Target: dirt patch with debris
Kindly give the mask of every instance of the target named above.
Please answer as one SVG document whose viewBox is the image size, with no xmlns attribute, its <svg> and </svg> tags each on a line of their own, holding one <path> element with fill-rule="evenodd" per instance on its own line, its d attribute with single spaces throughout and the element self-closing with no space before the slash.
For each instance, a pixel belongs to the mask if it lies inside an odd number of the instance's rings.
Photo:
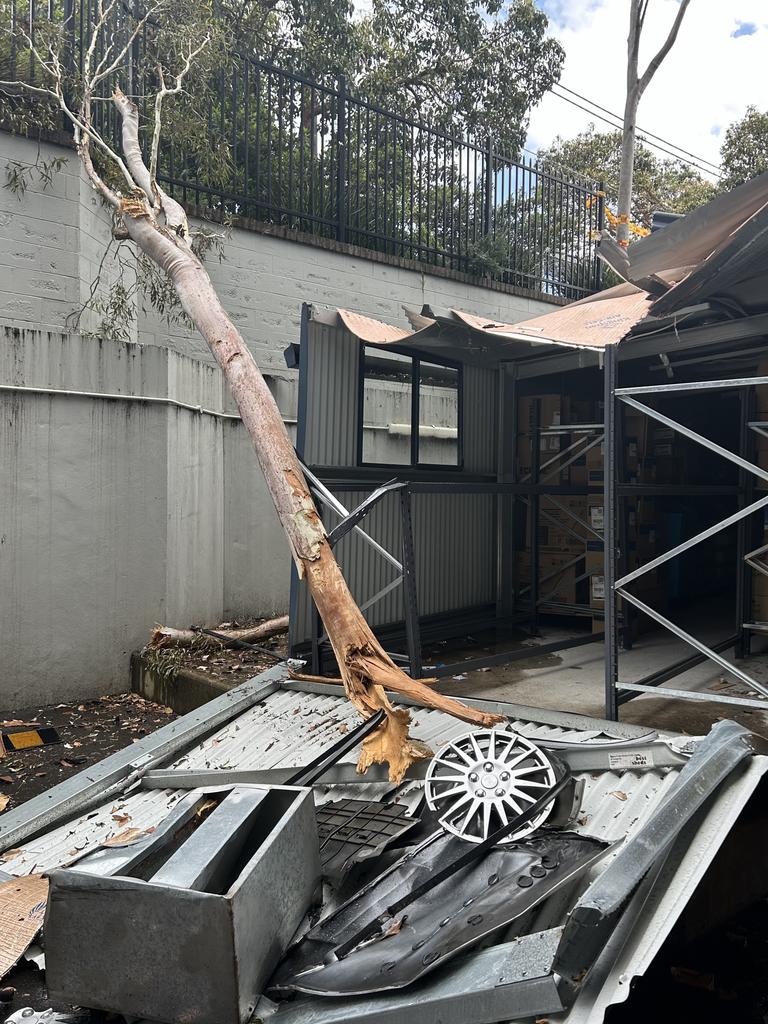
<svg viewBox="0 0 768 1024">
<path fill-rule="evenodd" d="M 171 709 L 151 702 L 134 693 L 124 693 L 81 702 L 64 703 L 51 706 L 37 706 L 20 709 L 0 720 L 0 730 L 12 738 L 14 734 L 32 731 L 35 727 L 54 728 L 60 741 L 19 750 L 7 749 L 4 756 L 0 756 L 0 806 L 5 803 L 9 810 L 158 729 L 176 717 Z"/>
<path fill-rule="evenodd" d="M 229 686 L 233 686 L 270 668 L 288 656 L 287 632 L 249 646 L 227 646 L 214 638 L 204 634 L 189 647 L 171 647 L 145 648 L 143 655 L 148 667 L 167 678 L 175 677 L 180 671 L 191 670 L 203 673 L 213 680 Z M 250 619 L 242 621 L 221 623 L 215 630 L 242 629 L 260 625 L 263 619 Z"/>
</svg>

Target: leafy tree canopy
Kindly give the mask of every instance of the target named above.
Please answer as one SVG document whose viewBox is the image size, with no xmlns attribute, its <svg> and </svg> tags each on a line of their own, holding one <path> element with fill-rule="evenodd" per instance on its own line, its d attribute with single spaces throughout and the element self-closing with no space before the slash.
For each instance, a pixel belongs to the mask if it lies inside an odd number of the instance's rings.
<svg viewBox="0 0 768 1024">
<path fill-rule="evenodd" d="M 731 189 L 768 170 L 768 112 L 762 112 L 753 106 L 749 106 L 743 118 L 730 125 L 726 132 L 720 152 L 723 175 L 721 185 L 724 190 Z"/>
<path fill-rule="evenodd" d="M 455 133 L 472 131 L 484 137 L 490 135 L 513 157 L 525 139 L 529 111 L 560 76 L 565 54 L 557 41 L 546 37 L 547 17 L 529 0 L 373 0 L 369 9 L 360 15 L 349 0 L 208 0 L 208 4 L 189 4 L 189 0 L 175 0 L 180 17 L 166 18 L 175 30 L 187 19 L 201 22 L 201 10 L 208 7 L 207 20 L 225 46 L 320 80 L 344 73 L 350 88 L 362 96 L 418 118 L 436 128 Z"/>
<path fill-rule="evenodd" d="M 685 213 L 707 202 L 715 194 L 715 186 L 687 164 L 677 160 L 660 158 L 640 141 L 636 147 L 631 221 L 646 228 L 650 227 L 652 215 L 655 210 L 676 213 Z M 556 138 L 550 147 L 539 151 L 539 162 L 547 168 L 576 171 L 593 179 L 605 181 L 606 201 L 613 208 L 617 200 L 622 135 L 620 131 L 598 132 L 592 124 L 587 129 L 572 139 Z"/>
</svg>

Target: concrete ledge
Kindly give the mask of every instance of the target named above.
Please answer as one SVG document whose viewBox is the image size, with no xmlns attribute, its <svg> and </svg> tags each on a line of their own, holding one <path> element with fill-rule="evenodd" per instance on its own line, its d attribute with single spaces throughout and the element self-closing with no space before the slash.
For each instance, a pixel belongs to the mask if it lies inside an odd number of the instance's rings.
<svg viewBox="0 0 768 1024">
<path fill-rule="evenodd" d="M 181 715 L 189 713 L 202 705 L 235 687 L 211 679 L 203 673 L 190 669 L 182 669 L 174 678 L 166 678 L 149 668 L 140 652 L 133 652 L 130 664 L 131 690 L 148 700 L 172 708 L 174 712 Z"/>
</svg>

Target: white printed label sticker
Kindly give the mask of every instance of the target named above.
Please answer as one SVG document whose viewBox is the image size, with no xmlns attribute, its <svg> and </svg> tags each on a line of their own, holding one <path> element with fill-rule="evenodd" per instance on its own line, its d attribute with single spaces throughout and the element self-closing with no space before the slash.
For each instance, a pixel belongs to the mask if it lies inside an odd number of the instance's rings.
<svg viewBox="0 0 768 1024">
<path fill-rule="evenodd" d="M 609 769 L 620 769 L 645 768 L 653 767 L 653 758 L 651 753 L 642 751 L 623 751 L 608 753 L 608 761 Z"/>
</svg>

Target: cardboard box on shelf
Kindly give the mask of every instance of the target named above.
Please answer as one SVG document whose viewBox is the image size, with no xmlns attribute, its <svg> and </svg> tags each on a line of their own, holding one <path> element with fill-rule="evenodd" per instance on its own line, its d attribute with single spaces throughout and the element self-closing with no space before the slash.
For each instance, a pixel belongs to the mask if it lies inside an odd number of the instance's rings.
<svg viewBox="0 0 768 1024">
<path fill-rule="evenodd" d="M 604 464 L 605 453 L 604 450 L 604 443 L 601 442 L 600 444 L 596 444 L 585 453 L 586 464 L 588 468 L 602 468 Z"/>
<path fill-rule="evenodd" d="M 604 564 L 603 543 L 596 540 L 591 540 L 587 543 L 585 555 L 585 571 L 589 576 L 589 602 L 592 607 L 604 607 Z"/>
<path fill-rule="evenodd" d="M 644 460 L 642 478 L 642 482 L 653 484 L 664 484 L 668 483 L 675 484 L 683 483 L 685 479 L 685 461 L 679 456 L 652 456 Z"/>
<path fill-rule="evenodd" d="M 557 576 L 540 583 L 540 597 L 546 597 L 547 601 L 556 603 L 573 604 L 577 603 L 576 567 L 573 566 L 561 572 Z"/>
<path fill-rule="evenodd" d="M 586 521 L 587 517 L 587 495 L 555 495 L 556 506 L 548 496 L 542 496 L 540 506 L 541 510 L 545 512 L 550 519 L 556 520 L 581 533 L 586 532 L 578 525 L 577 518 Z"/>
<path fill-rule="evenodd" d="M 578 553 L 555 551 L 544 547 L 539 553 L 539 569 L 540 577 L 563 568 L 573 561 Z M 519 578 L 529 583 L 531 559 L 530 552 L 518 552 L 515 558 L 515 570 Z M 579 575 L 584 571 L 579 561 L 574 566 L 579 569 Z"/>
<path fill-rule="evenodd" d="M 624 468 L 625 472 L 632 473 L 636 472 L 639 464 L 640 452 L 640 445 L 638 436 L 624 436 Z"/>
<path fill-rule="evenodd" d="M 518 402 L 518 432 L 522 434 L 530 434 L 533 427 L 534 417 L 534 407 L 537 400 L 540 404 L 540 426 L 544 428 L 558 426 L 565 421 L 564 416 L 568 408 L 568 400 L 559 394 L 549 394 L 521 397 Z"/>
<path fill-rule="evenodd" d="M 588 509 L 588 521 L 591 527 L 598 532 L 602 532 L 604 528 L 604 509 L 603 496 L 592 494 L 587 497 Z"/>
<path fill-rule="evenodd" d="M 575 553 L 583 550 L 584 540 L 559 526 L 543 521 L 539 526 L 539 542 L 541 547 L 560 552 Z"/>
</svg>

